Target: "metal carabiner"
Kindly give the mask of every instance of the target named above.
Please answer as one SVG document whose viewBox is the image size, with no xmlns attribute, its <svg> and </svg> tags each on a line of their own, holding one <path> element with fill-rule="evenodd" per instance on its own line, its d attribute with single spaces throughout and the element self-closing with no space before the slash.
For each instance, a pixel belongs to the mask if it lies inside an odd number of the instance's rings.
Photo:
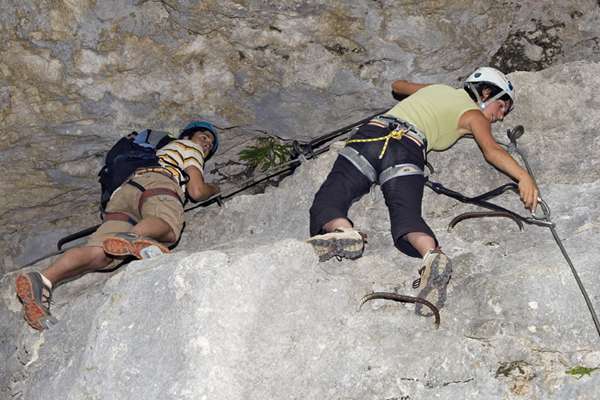
<svg viewBox="0 0 600 400">
<path fill-rule="evenodd" d="M 541 210 L 543 214 L 544 215 L 539 215 L 535 212 L 531 212 L 531 217 L 536 220 L 541 221 L 546 221 L 550 222 L 551 212 L 549 207 L 547 203 L 540 197 L 538 197 L 538 205 Z"/>
</svg>

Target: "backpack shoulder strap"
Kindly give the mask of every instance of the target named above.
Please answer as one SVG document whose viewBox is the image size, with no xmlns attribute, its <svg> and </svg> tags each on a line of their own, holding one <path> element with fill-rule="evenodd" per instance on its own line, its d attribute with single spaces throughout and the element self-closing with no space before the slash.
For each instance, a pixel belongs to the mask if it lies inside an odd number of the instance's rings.
<svg viewBox="0 0 600 400">
<path fill-rule="evenodd" d="M 175 139 L 170 136 L 169 132 L 149 129 L 145 129 L 137 134 L 135 137 L 134 142 L 139 145 L 143 147 L 147 147 L 157 149 L 163 146 L 167 143 Z"/>
</svg>

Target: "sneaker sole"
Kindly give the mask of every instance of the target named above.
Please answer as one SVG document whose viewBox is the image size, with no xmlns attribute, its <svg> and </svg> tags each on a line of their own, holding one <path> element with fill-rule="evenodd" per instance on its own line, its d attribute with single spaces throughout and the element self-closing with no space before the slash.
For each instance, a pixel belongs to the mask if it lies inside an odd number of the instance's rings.
<svg viewBox="0 0 600 400">
<path fill-rule="evenodd" d="M 42 306 L 35 301 L 33 291 L 33 285 L 30 279 L 27 275 L 19 275 L 16 279 L 16 294 L 23 306 L 23 312 L 24 318 L 31 327 L 41 331 L 47 328 L 45 323 L 49 318 L 50 316 L 43 306 Z"/>
<path fill-rule="evenodd" d="M 152 240 L 143 239 L 139 239 L 134 241 L 133 246 L 134 250 L 134 254 L 137 258 L 142 259 L 142 250 L 147 247 L 151 246 L 155 246 L 160 250 L 162 254 L 170 253 L 170 250 L 165 246 L 157 242 Z"/>
<path fill-rule="evenodd" d="M 119 257 L 122 256 L 135 255 L 135 248 L 131 242 L 125 239 L 116 237 L 109 237 L 102 242 L 102 245 L 105 252 L 110 255 Z"/>
<path fill-rule="evenodd" d="M 424 299 L 435 305 L 439 310 L 443 307 L 445 303 L 447 295 L 447 286 L 450 280 L 452 272 L 452 265 L 450 259 L 444 256 L 445 263 L 443 265 L 439 262 L 441 257 L 437 257 L 434 261 L 431 267 L 431 274 L 426 285 L 419 293 L 417 297 Z M 419 315 L 428 317 L 433 315 L 428 308 L 421 304 L 417 303 L 415 307 L 415 313 Z"/>
<path fill-rule="evenodd" d="M 335 256 L 351 259 L 357 259 L 362 255 L 364 242 L 362 240 L 352 239 L 315 239 L 308 242 L 313 245 L 315 251 L 319 257 L 319 261 L 325 261 Z"/>
</svg>

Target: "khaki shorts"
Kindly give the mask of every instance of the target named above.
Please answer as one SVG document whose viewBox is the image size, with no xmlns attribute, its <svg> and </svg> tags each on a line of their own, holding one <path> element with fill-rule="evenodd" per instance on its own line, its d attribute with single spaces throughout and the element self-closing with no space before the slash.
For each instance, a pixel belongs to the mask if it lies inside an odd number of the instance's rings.
<svg viewBox="0 0 600 400">
<path fill-rule="evenodd" d="M 88 240 L 87 246 L 98 246 L 102 247 L 102 243 L 105 238 L 120 232 L 130 232 L 135 222 L 147 217 L 157 217 L 166 222 L 174 232 L 176 238 L 175 242 L 162 242 L 167 246 L 171 246 L 179 239 L 184 223 L 184 211 L 182 203 L 174 196 L 162 194 L 148 197 L 143 203 L 141 213 L 138 208 L 140 197 L 142 193 L 139 189 L 132 185 L 125 183 L 113 193 L 106 207 L 106 212 L 116 212 L 128 215 L 133 221 L 130 222 L 113 220 L 105 221 Z M 157 172 L 147 172 L 149 173 L 136 174 L 130 179 L 147 189 L 163 188 L 173 190 L 184 200 L 184 193 L 179 185 L 171 178 Z"/>
</svg>

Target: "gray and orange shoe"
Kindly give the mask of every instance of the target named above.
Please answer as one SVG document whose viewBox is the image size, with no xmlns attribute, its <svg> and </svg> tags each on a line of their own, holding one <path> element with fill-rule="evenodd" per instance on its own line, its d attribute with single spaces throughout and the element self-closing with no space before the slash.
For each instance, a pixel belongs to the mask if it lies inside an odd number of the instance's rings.
<svg viewBox="0 0 600 400">
<path fill-rule="evenodd" d="M 319 261 L 325 261 L 333 257 L 340 259 L 342 258 L 355 259 L 361 257 L 363 253 L 366 240 L 366 235 L 352 228 L 339 228 L 331 232 L 311 237 L 306 242 L 312 245 L 315 252 L 319 257 Z"/>
<path fill-rule="evenodd" d="M 452 272 L 452 264 L 450 259 L 440 250 L 430 250 L 423 258 L 423 262 L 422 266 L 419 270 L 420 277 L 413 282 L 413 288 L 420 290 L 417 297 L 424 299 L 435 305 L 439 310 L 443 307 L 446 301 L 447 293 L 447 286 L 450 280 Z M 428 307 L 424 307 L 423 304 L 417 303 L 415 307 L 415 314 L 422 316 L 433 316 Z"/>
<path fill-rule="evenodd" d="M 32 328 L 41 331 L 50 327 L 59 321 L 51 315 L 49 310 L 51 302 L 52 290 L 44 285 L 40 272 L 28 272 L 30 273 L 20 274 L 16 277 L 15 284 L 17 296 L 23 306 L 23 317 Z"/>
<path fill-rule="evenodd" d="M 103 240 L 103 248 L 106 253 L 112 256 L 118 257 L 133 256 L 139 259 L 147 259 L 171 252 L 168 248 L 160 243 L 150 238 L 140 236 L 131 232 L 122 232 L 110 236 Z"/>
</svg>

